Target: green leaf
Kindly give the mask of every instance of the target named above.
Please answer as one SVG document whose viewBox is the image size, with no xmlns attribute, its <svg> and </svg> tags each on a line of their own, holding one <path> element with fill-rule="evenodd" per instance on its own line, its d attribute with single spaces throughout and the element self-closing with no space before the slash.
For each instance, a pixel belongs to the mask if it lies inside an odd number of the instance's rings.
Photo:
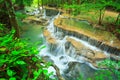
<svg viewBox="0 0 120 80">
<path fill-rule="evenodd" d="M 0 80 L 7 80 L 4 78 L 0 78 Z"/>
<path fill-rule="evenodd" d="M 8 79 L 10 80 L 16 80 L 16 78 L 15 77 L 11 77 L 11 78 Z"/>
<path fill-rule="evenodd" d="M 42 71 L 42 69 L 39 69 L 38 72 L 40 75 Z"/>
<path fill-rule="evenodd" d="M 15 75 L 17 73 L 11 70 L 12 69 L 7 69 L 7 75 L 11 77 Z"/>
<path fill-rule="evenodd" d="M 35 57 L 32 57 L 32 60 L 35 62 L 39 59 Z"/>
<path fill-rule="evenodd" d="M 44 74 L 48 74 L 48 70 L 44 69 L 43 72 Z"/>
<path fill-rule="evenodd" d="M 27 64 L 23 61 L 21 60 L 19 60 L 15 62 L 18 64 L 21 65 Z"/>
<path fill-rule="evenodd" d="M 33 74 L 35 75 L 33 76 L 35 76 L 39 75 L 38 74 L 37 70 L 36 72 L 35 70 Z"/>
<path fill-rule="evenodd" d="M 0 0 L 0 3 L 3 3 L 4 0 Z"/>
<path fill-rule="evenodd" d="M 13 30 L 10 32 L 14 34 L 15 32 L 15 30 Z"/>
<path fill-rule="evenodd" d="M 1 56 L 0 54 L 0 67 L 1 67 L 8 61 L 4 58 L 6 58 L 6 54 L 2 54 Z"/>
<path fill-rule="evenodd" d="M 39 76 L 43 70 L 41 69 L 37 70 L 39 71 L 35 71 L 33 72 L 34 76 L 34 79 L 32 80 L 36 80 Z"/>
<path fill-rule="evenodd" d="M 47 46 L 44 45 L 39 48 L 42 49 L 43 49 Z"/>
<path fill-rule="evenodd" d="M 3 52 L 7 50 L 6 49 L 5 47 L 1 47 L 0 50 L 1 51 Z"/>
<path fill-rule="evenodd" d="M 19 52 L 15 50 L 11 52 L 13 55 L 18 55 L 19 53 Z"/>
</svg>

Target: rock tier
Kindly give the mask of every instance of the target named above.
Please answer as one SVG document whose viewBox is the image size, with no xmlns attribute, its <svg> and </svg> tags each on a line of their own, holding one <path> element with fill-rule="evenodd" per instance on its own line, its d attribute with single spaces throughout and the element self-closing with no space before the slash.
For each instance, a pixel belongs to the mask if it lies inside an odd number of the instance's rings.
<svg viewBox="0 0 120 80">
<path fill-rule="evenodd" d="M 69 23 L 63 24 L 63 19 L 67 17 L 62 17 L 64 18 L 57 18 L 54 22 L 54 23 L 56 30 L 61 31 L 66 35 L 68 35 L 73 36 L 88 42 L 90 44 L 100 49 L 109 53 L 115 54 L 116 55 L 120 55 L 120 41 L 116 39 L 115 39 L 112 43 L 109 38 L 107 41 L 104 37 L 105 34 L 103 34 L 101 33 L 102 36 L 98 36 L 92 32 L 87 33 L 87 32 L 80 30 L 79 29 L 75 27 L 71 27 L 70 25 L 68 26 L 67 24 Z M 68 17 L 67 19 L 69 19 Z"/>
</svg>

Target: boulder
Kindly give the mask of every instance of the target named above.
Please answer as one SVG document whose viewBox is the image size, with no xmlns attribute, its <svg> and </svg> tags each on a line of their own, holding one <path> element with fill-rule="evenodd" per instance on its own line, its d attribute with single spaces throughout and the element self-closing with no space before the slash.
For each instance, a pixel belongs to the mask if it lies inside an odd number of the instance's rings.
<svg viewBox="0 0 120 80">
<path fill-rule="evenodd" d="M 80 42 L 68 37 L 67 40 L 73 47 L 75 50 L 74 54 L 72 54 L 72 58 L 73 57 L 77 59 L 80 59 L 82 55 L 83 58 L 81 59 L 85 59 L 83 60 L 91 63 L 95 66 L 97 66 L 96 63 L 96 61 L 103 60 L 107 58 L 107 57 L 104 53 L 100 51 L 96 51 L 91 49 L 88 47 L 87 47 L 81 43 Z M 70 55 L 71 55 L 71 53 L 67 54 Z"/>
<path fill-rule="evenodd" d="M 51 56 L 42 56 L 42 59 L 46 61 L 47 62 L 55 63 L 54 62 L 50 57 Z"/>
<path fill-rule="evenodd" d="M 52 37 L 50 32 L 48 30 L 44 30 L 43 34 L 49 44 L 56 44 L 56 42 L 55 38 Z"/>
<path fill-rule="evenodd" d="M 85 63 L 75 62 L 69 62 L 68 65 L 68 69 L 65 70 L 65 74 L 66 80 L 78 80 L 76 79 L 87 80 L 88 78 L 92 78 L 95 74 L 95 73 L 97 70 L 89 65 L 90 64 Z"/>
<path fill-rule="evenodd" d="M 120 60 L 120 56 L 114 55 L 115 54 L 110 54 L 110 59 L 114 61 L 119 62 Z"/>
<path fill-rule="evenodd" d="M 45 37 L 49 47 L 51 48 L 49 49 L 51 53 L 52 52 L 53 52 L 57 46 L 57 42 L 55 38 L 52 37 L 50 32 L 48 30 L 44 30 L 43 33 L 44 37 Z"/>
</svg>

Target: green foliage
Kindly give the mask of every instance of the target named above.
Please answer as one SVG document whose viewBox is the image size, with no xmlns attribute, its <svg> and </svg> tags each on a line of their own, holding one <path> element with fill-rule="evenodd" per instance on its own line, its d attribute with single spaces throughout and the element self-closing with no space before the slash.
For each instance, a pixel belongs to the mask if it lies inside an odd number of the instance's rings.
<svg viewBox="0 0 120 80">
<path fill-rule="evenodd" d="M 79 5 L 75 4 L 69 5 L 66 3 L 65 5 L 64 3 L 64 7 L 66 10 L 70 10 L 68 9 L 72 10 L 72 15 L 76 15 L 80 14 L 81 11 L 84 11 L 88 9 L 84 6 L 86 5 Z M 85 8 L 86 8 L 86 9 L 85 10 Z"/>
<path fill-rule="evenodd" d="M 4 27 L 3 24 L 0 23 L 0 31 L 3 30 Z"/>
<path fill-rule="evenodd" d="M 114 23 L 115 20 L 116 19 L 110 16 L 109 16 L 104 19 L 108 22 L 106 23 Z"/>
<path fill-rule="evenodd" d="M 22 20 L 28 16 L 20 12 L 16 12 L 15 14 L 17 18 L 21 19 Z"/>
<path fill-rule="evenodd" d="M 21 5 L 19 6 L 23 5 L 30 6 L 32 4 L 33 0 L 13 0 L 11 1 L 15 4 Z"/>
<path fill-rule="evenodd" d="M 36 45 L 35 45 L 28 43 L 25 41 L 19 39 L 13 38 L 15 31 L 13 30 L 10 32 L 11 33 L 4 36 L 0 37 L 0 44 L 1 42 L 0 47 L 0 80 L 2 79 L 2 80 L 6 79 L 13 80 L 38 80 L 36 79 L 43 80 L 49 80 L 51 75 L 52 74 L 48 73 L 47 69 L 50 65 L 49 63 L 45 62 L 42 61 L 42 59 L 34 55 L 38 54 L 38 50 L 36 49 Z"/>
<path fill-rule="evenodd" d="M 120 66 L 120 62 L 117 62 L 109 60 L 106 60 L 102 61 L 100 64 L 99 62 L 99 66 L 104 66 L 107 68 L 102 70 L 101 70 L 96 73 L 96 76 L 94 80 L 120 80 L 120 75 L 119 77 L 120 73 L 120 70 L 119 72 Z"/>
<path fill-rule="evenodd" d="M 38 0 L 33 0 L 32 6 L 35 7 L 39 6 L 38 5 Z"/>
<path fill-rule="evenodd" d="M 100 71 L 96 72 L 95 76 L 93 78 L 89 78 L 86 80 L 120 80 L 120 75 L 119 77 L 120 73 L 120 70 L 119 72 L 120 66 L 120 62 L 118 62 L 112 61 L 108 59 L 106 60 L 105 60 L 99 63 L 98 65 L 100 68 L 100 66 L 104 67 L 102 66 L 106 67 L 106 69 L 98 70 Z M 80 78 L 76 80 L 84 80 L 80 77 Z"/>
<path fill-rule="evenodd" d="M 116 29 L 116 30 L 120 35 L 120 29 Z"/>
<path fill-rule="evenodd" d="M 16 18 L 19 26 L 22 26 L 22 20 L 26 18 L 27 16 L 28 15 L 21 13 L 23 12 L 15 12 Z"/>
<path fill-rule="evenodd" d="M 3 3 L 4 0 L 0 0 L 0 4 Z"/>
</svg>

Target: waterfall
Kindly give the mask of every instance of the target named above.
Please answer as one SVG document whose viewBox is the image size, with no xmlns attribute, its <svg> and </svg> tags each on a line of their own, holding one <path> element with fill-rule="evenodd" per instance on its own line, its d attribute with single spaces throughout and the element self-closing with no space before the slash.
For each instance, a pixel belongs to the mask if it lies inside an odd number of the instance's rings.
<svg viewBox="0 0 120 80">
<path fill-rule="evenodd" d="M 54 26 L 54 19 L 58 17 L 60 15 L 60 11 L 58 14 L 59 15 L 49 17 L 50 19 L 49 25 L 45 28 L 50 32 L 51 37 L 55 39 L 57 41 L 53 44 L 52 44 L 46 41 L 45 43 L 44 41 L 44 44 L 46 47 L 40 51 L 40 56 L 45 57 L 43 58 L 47 58 L 47 61 L 49 61 L 56 65 L 57 65 L 57 66 L 60 70 L 61 75 L 66 79 L 64 80 L 76 80 L 79 75 L 82 74 L 84 79 L 85 80 L 88 78 L 93 76 L 98 69 L 90 63 L 88 59 L 84 55 L 80 53 L 78 55 L 77 51 L 73 45 L 69 42 L 67 40 L 68 37 L 75 40 L 76 41 L 82 44 L 83 45 L 88 47 L 90 49 L 84 49 L 87 50 L 91 54 L 93 53 L 92 50 L 94 51 L 98 51 L 102 52 L 107 56 L 109 56 L 106 51 L 101 51 L 100 49 L 96 48 L 96 47 L 101 45 L 101 49 L 103 46 L 101 44 L 103 43 L 101 42 L 97 42 L 97 44 L 95 43 L 93 39 L 89 38 L 88 37 L 81 34 L 80 34 L 73 32 L 68 32 L 60 28 Z M 49 73 L 50 72 L 53 71 L 54 73 L 54 75 L 56 75 L 55 70 L 53 67 L 52 67 L 48 68 Z M 107 46 L 105 49 L 108 50 Z M 90 46 L 92 45 L 97 45 L 95 46 Z M 45 18 L 48 17 L 47 15 Z M 85 53 L 86 55 L 86 52 Z"/>
<path fill-rule="evenodd" d="M 44 18 L 45 20 L 46 16 L 46 11 L 47 10 L 43 9 L 43 14 L 42 18 Z"/>
</svg>

